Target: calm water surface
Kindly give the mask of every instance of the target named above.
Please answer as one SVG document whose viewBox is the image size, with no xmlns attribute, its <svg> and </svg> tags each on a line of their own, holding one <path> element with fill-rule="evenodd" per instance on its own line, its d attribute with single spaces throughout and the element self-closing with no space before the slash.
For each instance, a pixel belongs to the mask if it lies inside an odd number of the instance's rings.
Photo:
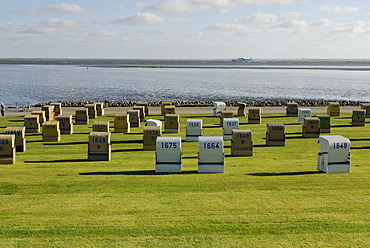
<svg viewBox="0 0 370 248">
<path fill-rule="evenodd" d="M 116 68 L 84 67 L 73 65 L 0 65 L 0 82 L 1 90 L 0 101 L 7 105 L 14 106 L 16 102 L 24 104 L 28 103 L 33 104 L 46 101 L 102 101 L 106 100 L 113 101 L 158 101 L 167 100 L 171 101 L 224 100 L 230 100 L 239 101 L 255 99 L 312 99 L 370 101 L 370 71 L 320 70 L 294 69 L 208 69 L 192 68 L 188 69 L 180 68 Z"/>
</svg>

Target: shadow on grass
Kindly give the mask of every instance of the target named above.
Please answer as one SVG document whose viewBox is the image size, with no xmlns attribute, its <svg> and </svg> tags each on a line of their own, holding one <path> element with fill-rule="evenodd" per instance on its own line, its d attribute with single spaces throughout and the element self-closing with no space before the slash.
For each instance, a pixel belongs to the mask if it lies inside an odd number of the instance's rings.
<svg viewBox="0 0 370 248">
<path fill-rule="evenodd" d="M 134 149 L 122 149 L 112 150 L 113 153 L 120 152 L 128 152 L 139 151 L 143 151 L 143 149 L 141 148 L 138 148 Z"/>
<path fill-rule="evenodd" d="M 42 136 L 42 134 L 40 133 L 26 133 L 26 136 Z"/>
<path fill-rule="evenodd" d="M 370 146 L 364 146 L 362 147 L 352 147 L 349 149 L 354 150 L 363 150 L 370 149 Z"/>
<path fill-rule="evenodd" d="M 246 174 L 244 175 L 257 176 L 287 176 L 304 175 L 317 174 L 322 173 L 319 171 L 305 171 L 301 172 L 290 172 L 272 173 L 256 173 Z"/>
<path fill-rule="evenodd" d="M 370 141 L 370 138 L 365 138 L 363 139 L 350 139 L 350 141 Z"/>
<path fill-rule="evenodd" d="M 352 127 L 352 125 L 350 124 L 346 124 L 348 125 L 331 125 L 331 128 L 335 128 L 344 127 Z"/>
<path fill-rule="evenodd" d="M 9 122 L 22 122 L 23 124 L 24 120 L 9 120 Z"/>
<path fill-rule="evenodd" d="M 76 142 L 60 143 L 52 143 L 46 142 L 42 145 L 48 145 L 46 146 L 51 145 L 51 146 L 58 145 L 77 145 L 84 144 L 88 144 L 88 142 Z"/>
<path fill-rule="evenodd" d="M 333 117 L 336 119 L 352 119 L 352 117 Z"/>
<path fill-rule="evenodd" d="M 262 116 L 263 119 L 268 118 L 284 118 L 287 116 L 283 116 L 281 115 L 279 116 Z"/>
<path fill-rule="evenodd" d="M 87 135 L 91 133 L 89 132 L 74 132 L 73 134 Z"/>
<path fill-rule="evenodd" d="M 203 126 L 203 128 L 222 128 L 222 126 L 218 125 L 214 125 L 216 126 Z"/>
<path fill-rule="evenodd" d="M 269 147 L 265 144 L 260 144 L 258 145 L 253 145 L 253 147 Z"/>
<path fill-rule="evenodd" d="M 195 156 L 185 156 L 181 158 L 185 159 L 196 159 L 199 157 Z"/>
<path fill-rule="evenodd" d="M 124 141 L 112 141 L 112 144 L 142 144 L 143 142 L 143 140 L 128 140 Z"/>
<path fill-rule="evenodd" d="M 133 133 L 135 132 L 132 132 L 128 133 L 123 133 L 123 135 L 143 135 L 143 132 L 137 132 Z"/>
<path fill-rule="evenodd" d="M 302 132 L 291 132 L 289 133 L 284 133 L 287 135 L 293 135 L 298 134 L 302 134 Z"/>
<path fill-rule="evenodd" d="M 302 136 L 295 136 L 291 137 L 286 137 L 286 139 L 301 139 L 305 137 Z"/>
<path fill-rule="evenodd" d="M 97 162 L 95 161 L 91 161 L 87 159 L 67 159 L 65 160 L 58 160 L 42 161 L 23 161 L 26 163 L 58 163 L 75 162 Z"/>
<path fill-rule="evenodd" d="M 195 118 L 193 119 L 208 118 L 219 118 L 221 117 L 211 116 L 205 116 L 200 115 L 196 116 L 187 116 L 184 118 L 188 119 L 192 119 Z"/>
<path fill-rule="evenodd" d="M 91 172 L 79 173 L 79 175 L 89 176 L 100 175 L 106 176 L 113 175 L 162 175 L 181 174 L 198 174 L 198 172 L 196 171 L 184 171 L 181 173 L 157 173 L 153 170 L 143 170 L 141 171 L 129 171 L 111 172 Z"/>
<path fill-rule="evenodd" d="M 293 123 L 284 123 L 285 126 L 290 126 L 297 125 L 295 126 L 300 126 L 303 124 Z"/>
<path fill-rule="evenodd" d="M 32 141 L 27 140 L 26 143 L 37 143 L 42 142 L 42 138 L 39 140 L 30 140 Z"/>
</svg>

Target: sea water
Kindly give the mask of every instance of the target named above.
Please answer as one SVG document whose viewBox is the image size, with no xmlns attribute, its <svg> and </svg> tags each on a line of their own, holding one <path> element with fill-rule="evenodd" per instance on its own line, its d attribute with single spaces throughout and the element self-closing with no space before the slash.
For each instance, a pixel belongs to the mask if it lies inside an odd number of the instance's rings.
<svg viewBox="0 0 370 248">
<path fill-rule="evenodd" d="M 265 67 L 247 68 L 200 67 L 184 68 L 123 67 L 89 67 L 78 65 L 0 65 L 0 84 L 1 90 L 0 101 L 10 106 L 29 103 L 34 104 L 47 101 L 182 101 L 237 101 L 271 99 L 343 100 L 370 101 L 370 70 L 343 70 L 322 68 L 314 69 L 301 68 L 267 69 Z"/>
</svg>

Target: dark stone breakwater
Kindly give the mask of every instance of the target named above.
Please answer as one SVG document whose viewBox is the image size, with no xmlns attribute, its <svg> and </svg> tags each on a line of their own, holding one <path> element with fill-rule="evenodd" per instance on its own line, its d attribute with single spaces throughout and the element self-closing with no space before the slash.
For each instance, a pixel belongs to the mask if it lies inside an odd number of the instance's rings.
<svg viewBox="0 0 370 248">
<path fill-rule="evenodd" d="M 281 107 L 285 106 L 290 102 L 296 102 L 300 106 L 315 107 L 322 106 L 326 106 L 328 102 L 339 102 L 341 106 L 359 106 L 362 102 L 358 101 L 340 100 L 297 100 L 258 100 L 236 101 L 223 101 L 228 106 L 238 106 L 239 102 L 244 102 L 247 106 L 266 107 Z M 171 101 L 175 106 L 182 107 L 200 107 L 213 106 L 213 101 Z M 106 107 L 133 107 L 139 101 L 103 101 Z M 63 107 L 83 107 L 87 104 L 95 102 L 93 101 L 60 101 Z M 148 102 L 148 105 L 154 107 L 162 105 L 160 101 L 156 102 Z M 52 102 L 43 102 L 34 105 L 31 107 L 39 107 L 50 104 Z"/>
</svg>

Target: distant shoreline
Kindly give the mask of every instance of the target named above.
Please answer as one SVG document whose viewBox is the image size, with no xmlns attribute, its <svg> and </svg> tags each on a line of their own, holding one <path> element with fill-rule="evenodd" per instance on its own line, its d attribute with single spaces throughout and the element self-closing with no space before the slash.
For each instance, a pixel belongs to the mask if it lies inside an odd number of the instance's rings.
<svg viewBox="0 0 370 248">
<path fill-rule="evenodd" d="M 252 62 L 233 62 L 230 60 L 185 60 L 176 59 L 172 60 L 165 59 L 161 60 L 151 59 L 51 59 L 43 58 L 37 59 L 15 58 L 0 59 L 0 65 L 65 65 L 98 68 L 128 68 L 181 69 L 269 69 L 280 70 L 284 69 L 303 70 L 335 70 L 358 71 L 370 71 L 370 60 L 349 60 L 320 59 L 272 60 L 256 60 Z"/>
</svg>

